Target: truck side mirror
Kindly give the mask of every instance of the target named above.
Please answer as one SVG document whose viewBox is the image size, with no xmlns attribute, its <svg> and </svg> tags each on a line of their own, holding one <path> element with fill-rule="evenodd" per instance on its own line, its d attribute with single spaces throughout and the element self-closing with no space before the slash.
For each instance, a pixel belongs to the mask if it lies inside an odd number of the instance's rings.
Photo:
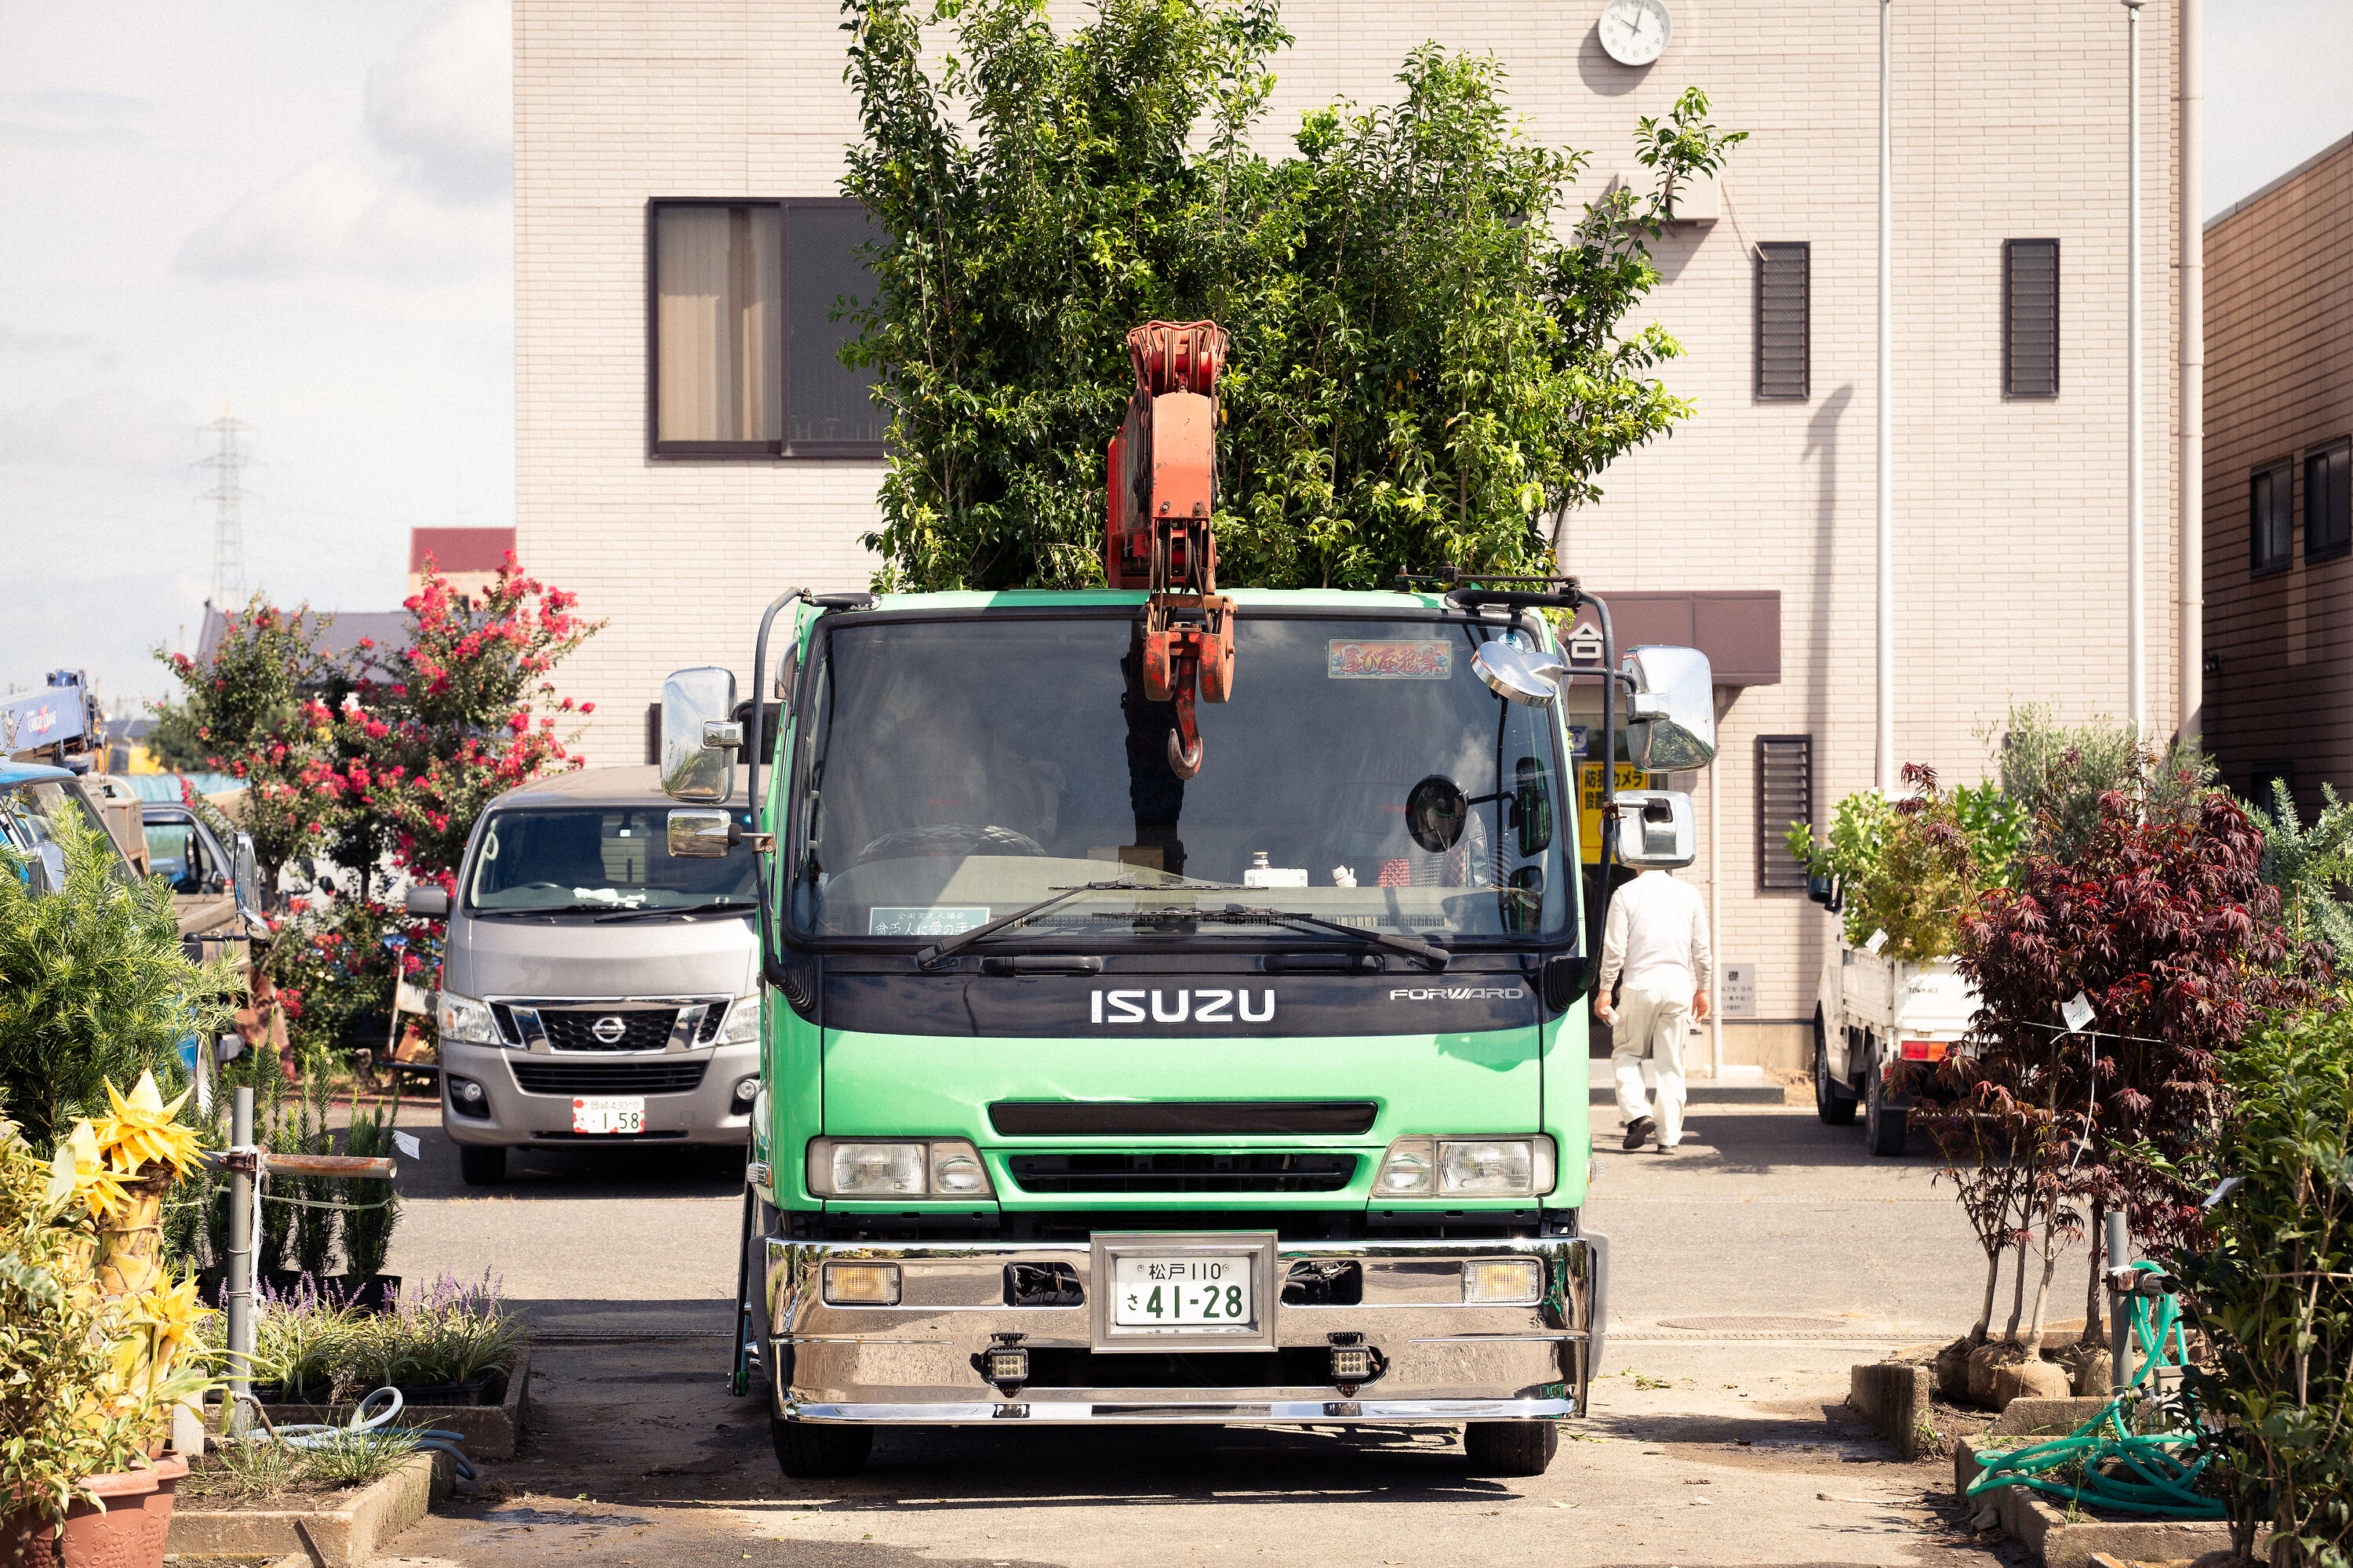
<svg viewBox="0 0 2353 1568">
<path fill-rule="evenodd" d="M 723 858 L 728 853 L 734 836 L 728 813 L 721 810 L 681 809 L 669 811 L 666 825 L 666 843 L 669 853 L 674 857 L 695 858 Z"/>
<path fill-rule="evenodd" d="M 68 871 L 63 847 L 55 842 L 47 842 L 37 846 L 32 856 L 28 857 L 28 866 L 37 877 L 36 891 L 53 895 L 62 892 L 66 885 Z"/>
<path fill-rule="evenodd" d="M 1619 815 L 1617 862 L 1633 870 L 1678 868 L 1691 864 L 1697 856 L 1692 799 L 1686 792 L 1665 790 L 1623 790 L 1613 795 L 1613 805 Z"/>
<path fill-rule="evenodd" d="M 1633 683 L 1627 737 L 1629 763 L 1648 771 L 1677 771 L 1708 767 L 1717 753 L 1715 702 L 1711 667 L 1706 656 L 1696 649 L 1650 644 L 1627 651 L 1620 666 Z"/>
<path fill-rule="evenodd" d="M 448 918 L 450 908 L 450 898 L 447 890 L 439 885 L 412 885 L 406 890 L 404 905 L 405 912 L 412 917 L 437 919 Z"/>
<path fill-rule="evenodd" d="M 735 705 L 735 678 L 731 671 L 715 666 L 676 671 L 664 683 L 660 706 L 660 782 L 663 791 L 675 800 L 722 804 L 733 798 L 736 757 L 743 746 L 743 727 L 730 716 Z"/>
</svg>

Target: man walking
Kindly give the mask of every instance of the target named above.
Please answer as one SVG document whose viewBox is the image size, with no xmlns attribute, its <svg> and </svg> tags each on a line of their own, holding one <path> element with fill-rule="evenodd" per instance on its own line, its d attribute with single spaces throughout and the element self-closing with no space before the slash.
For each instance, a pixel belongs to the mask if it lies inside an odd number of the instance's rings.
<svg viewBox="0 0 2353 1568">
<path fill-rule="evenodd" d="M 1680 1141 L 1686 1089 L 1683 1056 L 1688 1024 L 1707 1018 L 1712 958 L 1704 905 L 1697 891 L 1662 870 L 1646 870 L 1615 892 L 1608 910 L 1596 1015 L 1613 1027 L 1613 1056 L 1619 1107 L 1626 1124 L 1623 1148 L 1639 1149 L 1654 1128 L 1641 1065 L 1647 1054 L 1655 1064 L 1658 1096 L 1656 1129 L 1660 1152 L 1673 1149 Z M 1622 973 L 1624 988 L 1621 1002 L 1614 1007 L 1610 999 Z"/>
</svg>

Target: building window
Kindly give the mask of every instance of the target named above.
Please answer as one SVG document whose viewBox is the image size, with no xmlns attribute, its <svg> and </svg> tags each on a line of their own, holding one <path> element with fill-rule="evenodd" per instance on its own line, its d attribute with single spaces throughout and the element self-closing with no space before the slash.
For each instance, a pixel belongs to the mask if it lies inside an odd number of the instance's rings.
<svg viewBox="0 0 2353 1568">
<path fill-rule="evenodd" d="M 2292 504 L 2293 466 L 2283 461 L 2253 471 L 2250 492 L 2250 572 L 2257 575 L 2283 569 L 2292 564 L 2293 522 Z"/>
<path fill-rule="evenodd" d="M 2059 388 L 2059 242 L 2055 239 L 2012 239 L 2004 241 L 2004 391 L 2016 397 L 2055 397 Z"/>
<path fill-rule="evenodd" d="M 1761 242 L 1757 249 L 1757 397 L 1773 400 L 1803 400 L 1810 397 L 1810 242 Z"/>
<path fill-rule="evenodd" d="M 839 299 L 866 293 L 860 248 L 871 235 L 863 209 L 853 202 L 829 199 L 780 202 L 658 201 L 649 209 L 649 264 L 652 450 L 659 456 L 880 456 L 888 421 L 871 396 L 871 377 L 842 367 L 837 351 L 856 334 L 853 323 L 827 319 Z"/>
<path fill-rule="evenodd" d="M 1815 823 L 1810 735 L 1758 736 L 1757 743 L 1758 885 L 1761 891 L 1806 891 L 1809 879 L 1807 870 L 1790 853 L 1785 836 L 1792 822 Z"/>
<path fill-rule="evenodd" d="M 2353 491 L 2348 491 L 2348 467 L 2353 467 L 2353 440 L 2342 439 L 2306 455 L 2305 460 L 2306 558 L 2309 562 L 2336 557 L 2353 551 Z"/>
</svg>

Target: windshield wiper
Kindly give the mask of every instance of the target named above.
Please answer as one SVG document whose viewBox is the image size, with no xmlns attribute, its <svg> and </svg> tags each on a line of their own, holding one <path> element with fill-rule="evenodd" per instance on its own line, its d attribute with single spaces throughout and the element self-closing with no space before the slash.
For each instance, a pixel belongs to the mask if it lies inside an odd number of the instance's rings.
<svg viewBox="0 0 2353 1568">
<path fill-rule="evenodd" d="M 703 905 L 651 906 L 624 909 L 600 916 L 593 923 L 608 923 L 662 916 L 690 916 L 707 913 L 756 909 L 756 901 L 728 898 Z"/>
<path fill-rule="evenodd" d="M 512 917 L 531 917 L 565 914 L 586 913 L 611 913 L 615 908 L 614 904 L 603 901 L 584 901 L 556 906 L 487 909 L 477 906 L 471 911 L 475 918 Z"/>
<path fill-rule="evenodd" d="M 1212 920 L 1258 919 L 1277 920 L 1314 927 L 1353 938 L 1370 947 L 1393 951 L 1423 960 L 1434 973 L 1443 971 L 1451 960 L 1448 950 L 1410 937 L 1346 925 L 1310 914 L 1232 905 L 1221 911 L 1205 912 L 1198 917 Z"/>
<path fill-rule="evenodd" d="M 1171 884 L 1145 884 L 1129 878 L 1092 883 L 1057 889 L 1052 895 L 1010 914 L 966 930 L 918 951 L 914 956 L 918 968 L 930 969 L 944 958 L 1010 927 L 1086 893 L 1096 891 L 1238 891 L 1236 885 L 1187 880 Z"/>
</svg>

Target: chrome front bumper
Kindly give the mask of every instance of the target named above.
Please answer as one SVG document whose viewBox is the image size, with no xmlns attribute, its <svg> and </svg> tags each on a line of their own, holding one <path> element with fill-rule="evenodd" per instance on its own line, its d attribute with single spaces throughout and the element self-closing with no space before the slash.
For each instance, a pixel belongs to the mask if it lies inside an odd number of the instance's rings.
<svg viewBox="0 0 2353 1568">
<path fill-rule="evenodd" d="M 1253 1425 L 1314 1422 L 1446 1425 L 1470 1420 L 1544 1419 L 1583 1415 L 1606 1322 L 1607 1237 L 1590 1236 L 1502 1241 L 1306 1242 L 1278 1245 L 1278 1281 L 1294 1262 L 1356 1261 L 1363 1271 L 1361 1305 L 1277 1305 L 1272 1324 L 1276 1350 L 1326 1351 L 1333 1333 L 1358 1333 L 1387 1358 L 1382 1376 L 1349 1390 L 1321 1381 L 1271 1386 L 1121 1386 L 1115 1374 L 1142 1358 L 1092 1349 L 1090 1307 L 1007 1306 L 1007 1264 L 1061 1264 L 1075 1271 L 1089 1301 L 1095 1291 L 1088 1245 L 816 1244 L 765 1237 L 764 1364 L 777 1411 L 789 1420 L 881 1425 L 1189 1423 Z M 1092 1386 L 1050 1386 L 1040 1378 L 1008 1394 L 982 1379 L 974 1358 L 1008 1333 L 1031 1351 L 1083 1351 Z M 1546 1300 L 1527 1306 L 1466 1306 L 1460 1300 L 1462 1262 L 1509 1257 L 1538 1257 L 1546 1263 Z M 820 1297 L 821 1265 L 828 1261 L 895 1261 L 902 1268 L 902 1305 L 888 1308 L 829 1306 Z M 1213 1369 L 1220 1354 L 1264 1369 L 1267 1353 L 1192 1351 L 1183 1359 Z"/>
</svg>

